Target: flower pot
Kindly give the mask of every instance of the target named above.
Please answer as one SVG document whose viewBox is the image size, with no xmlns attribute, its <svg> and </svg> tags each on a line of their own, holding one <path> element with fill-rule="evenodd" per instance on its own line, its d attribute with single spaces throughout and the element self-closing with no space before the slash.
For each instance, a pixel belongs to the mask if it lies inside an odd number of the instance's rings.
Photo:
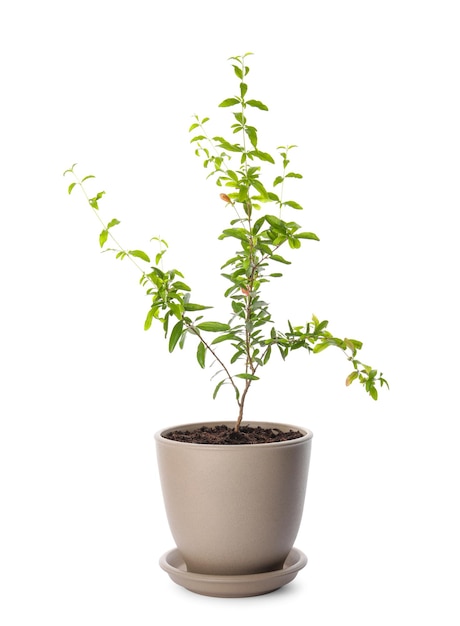
<svg viewBox="0 0 460 626">
<path fill-rule="evenodd" d="M 190 430 L 204 426 L 216 425 L 223 422 L 209 422 L 179 426 L 158 432 L 155 436 L 160 477 L 167 515 L 171 531 L 187 572 L 201 575 L 238 577 L 264 574 L 282 570 L 290 554 L 300 526 L 304 504 L 310 456 L 312 432 L 291 425 L 263 422 L 251 422 L 252 427 L 277 428 L 283 431 L 299 430 L 304 434 L 300 438 L 282 442 L 248 445 L 210 445 L 176 442 L 165 438 L 161 434 L 174 429 Z"/>
</svg>

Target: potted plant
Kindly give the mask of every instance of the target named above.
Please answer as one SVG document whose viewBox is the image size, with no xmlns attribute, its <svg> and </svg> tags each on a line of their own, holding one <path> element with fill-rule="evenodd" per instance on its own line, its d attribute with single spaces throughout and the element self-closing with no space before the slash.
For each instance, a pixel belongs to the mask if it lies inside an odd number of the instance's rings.
<svg viewBox="0 0 460 626">
<path fill-rule="evenodd" d="M 160 563 L 174 581 L 198 593 L 221 596 L 244 596 L 265 593 L 288 583 L 306 563 L 306 556 L 293 546 L 301 522 L 309 464 L 312 432 L 302 427 L 245 416 L 247 395 L 258 382 L 265 367 L 278 356 L 284 361 L 292 351 L 302 349 L 314 354 L 333 346 L 343 352 L 352 370 L 347 372 L 346 386 L 357 380 L 375 401 L 379 386 L 388 385 L 381 373 L 357 359 L 362 343 L 355 339 L 335 337 L 328 329 L 328 322 L 314 317 L 305 324 L 287 322 L 286 328 L 279 330 L 263 297 L 265 284 L 282 276 L 279 268 L 291 263 L 290 253 L 297 254 L 303 243 L 319 241 L 315 233 L 303 230 L 292 218 L 303 206 L 284 196 L 291 182 L 303 177 L 289 166 L 293 145 L 280 146 L 276 159 L 259 147 L 258 132 L 250 117 L 253 110 L 269 111 L 263 102 L 248 96 L 248 54 L 230 58 L 238 84 L 237 94 L 222 101 L 219 106 L 231 110 L 231 133 L 228 138 L 207 133 L 209 118 L 195 117 L 190 129 L 194 150 L 220 189 L 220 202 L 226 207 L 228 219 L 218 239 L 231 239 L 236 251 L 221 268 L 229 310 L 224 320 L 208 317 L 209 303 L 195 303 L 187 278 L 179 270 L 163 268 L 168 245 L 164 239 L 153 237 L 158 247 L 152 258 L 144 250 L 123 248 L 116 234 L 118 219 L 103 220 L 98 206 L 105 192 L 88 193 L 87 187 L 93 175 L 78 177 L 74 165 L 64 173 L 74 177 L 68 188 L 69 194 L 78 186 L 103 227 L 98 238 L 101 249 L 113 251 L 117 259 L 128 259 L 135 267 L 151 303 L 143 327 L 161 324 L 170 351 L 192 345 L 199 367 L 215 366 L 213 398 L 225 392 L 235 407 L 235 421 L 230 423 L 215 419 L 165 428 L 155 434 L 160 475 L 169 524 L 178 547 L 162 556 Z M 278 162 L 276 175 L 271 172 Z"/>
</svg>

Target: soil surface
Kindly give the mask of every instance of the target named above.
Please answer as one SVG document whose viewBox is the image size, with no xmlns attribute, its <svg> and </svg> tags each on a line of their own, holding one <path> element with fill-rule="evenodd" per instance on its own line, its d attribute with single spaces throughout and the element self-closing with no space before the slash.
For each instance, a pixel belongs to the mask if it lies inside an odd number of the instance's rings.
<svg viewBox="0 0 460 626">
<path fill-rule="evenodd" d="M 209 444 L 230 445 L 253 444 L 270 443 L 290 440 L 299 438 L 303 436 L 303 432 L 291 430 L 284 432 L 276 428 L 263 428 L 259 426 L 253 427 L 249 425 L 241 426 L 238 432 L 224 424 L 212 427 L 202 427 L 193 431 L 185 430 L 177 430 L 164 433 L 163 437 L 175 441 L 200 444 Z"/>
</svg>

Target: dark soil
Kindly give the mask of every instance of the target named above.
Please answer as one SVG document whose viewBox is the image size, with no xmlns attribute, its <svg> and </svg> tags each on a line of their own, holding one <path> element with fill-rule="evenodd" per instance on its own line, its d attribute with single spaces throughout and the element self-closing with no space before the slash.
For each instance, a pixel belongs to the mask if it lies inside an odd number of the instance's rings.
<svg viewBox="0 0 460 626">
<path fill-rule="evenodd" d="M 239 431 L 237 432 L 232 428 L 225 425 L 220 425 L 212 427 L 202 427 L 193 431 L 183 430 L 170 431 L 163 434 L 165 438 L 176 441 L 190 443 L 205 444 L 233 445 L 271 443 L 290 440 L 299 438 L 303 436 L 303 432 L 291 430 L 284 432 L 276 428 L 251 427 L 250 425 L 241 426 Z"/>
</svg>

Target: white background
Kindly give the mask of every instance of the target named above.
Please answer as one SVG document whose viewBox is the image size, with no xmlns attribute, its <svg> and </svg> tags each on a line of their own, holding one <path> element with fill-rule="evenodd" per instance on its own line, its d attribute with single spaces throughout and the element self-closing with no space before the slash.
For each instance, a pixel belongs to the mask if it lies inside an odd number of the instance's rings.
<svg viewBox="0 0 460 626">
<path fill-rule="evenodd" d="M 458 277 L 459 261 L 458 226 L 460 153 L 459 20 L 456 1 L 295 1 L 91 2 L 5 0 L 0 11 L 0 270 L 1 274 L 0 345 L 0 622 L 5 625 L 144 625 L 157 623 L 164 609 L 191 624 L 245 624 L 257 619 L 285 620 L 290 616 L 312 625 L 459 624 L 459 540 Z M 376 404 L 357 387 L 344 388 L 348 367 L 340 354 L 296 355 L 283 366 L 275 359 L 248 406 L 248 416 L 307 425 L 315 434 L 304 521 L 296 545 L 310 557 L 308 565 L 291 584 L 276 593 L 253 599 L 227 600 L 196 596 L 175 585 L 156 563 L 173 544 L 165 519 L 157 475 L 153 433 L 164 426 L 200 419 L 233 419 L 235 406 L 225 392 L 213 403 L 210 373 L 195 366 L 193 351 L 169 355 L 159 327 L 144 334 L 143 321 L 149 305 L 130 266 L 98 252 L 99 226 L 81 196 L 68 196 L 62 172 L 76 161 L 81 175 L 96 174 L 95 191 L 106 190 L 102 216 L 122 220 L 117 233 L 126 246 L 148 249 L 150 237 L 160 234 L 170 243 L 169 264 L 183 270 L 199 301 L 219 300 L 225 287 L 218 268 L 229 248 L 215 241 L 228 216 L 189 143 L 188 129 L 194 113 L 211 116 L 213 134 L 227 134 L 230 116 L 216 106 L 238 88 L 227 57 L 252 51 L 249 95 L 269 105 L 270 113 L 253 112 L 262 150 L 272 151 L 279 144 L 296 143 L 292 167 L 305 175 L 289 192 L 306 210 L 290 216 L 321 237 L 321 243 L 307 242 L 273 293 L 277 323 L 306 321 L 312 314 L 329 319 L 332 332 L 364 340 L 363 358 L 386 374 L 392 387 Z"/>
</svg>

